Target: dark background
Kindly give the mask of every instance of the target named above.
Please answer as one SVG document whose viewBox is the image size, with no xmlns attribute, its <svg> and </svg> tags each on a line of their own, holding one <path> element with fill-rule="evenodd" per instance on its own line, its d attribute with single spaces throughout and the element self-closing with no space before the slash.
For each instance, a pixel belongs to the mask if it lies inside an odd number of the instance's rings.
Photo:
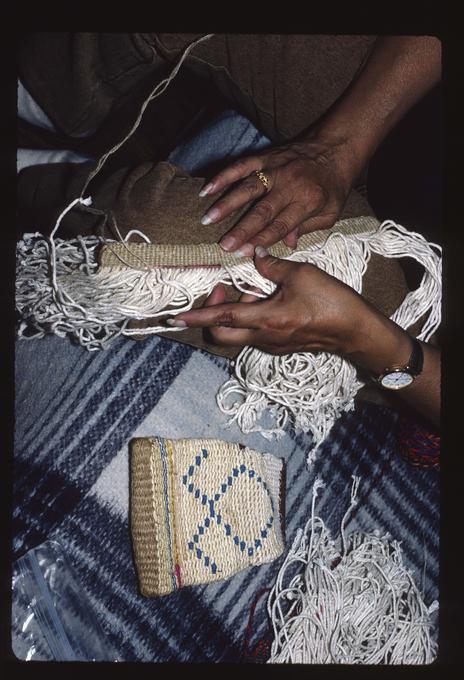
<svg viewBox="0 0 464 680">
<path fill-rule="evenodd" d="M 367 179 L 367 196 L 379 220 L 391 219 L 410 230 L 420 232 L 427 240 L 442 245 L 444 137 L 443 121 L 444 113 L 442 85 L 431 90 L 424 98 L 411 109 L 390 133 L 374 154 L 370 164 Z M 412 259 L 403 259 L 401 262 L 410 288 L 417 288 L 424 269 Z"/>
<path fill-rule="evenodd" d="M 368 174 L 367 190 L 369 199 L 379 219 L 392 219 L 409 229 L 422 233 L 427 239 L 442 244 L 443 146 L 444 142 L 443 121 L 443 99 L 441 86 L 437 86 L 409 111 L 389 135 L 372 158 Z"/>
</svg>

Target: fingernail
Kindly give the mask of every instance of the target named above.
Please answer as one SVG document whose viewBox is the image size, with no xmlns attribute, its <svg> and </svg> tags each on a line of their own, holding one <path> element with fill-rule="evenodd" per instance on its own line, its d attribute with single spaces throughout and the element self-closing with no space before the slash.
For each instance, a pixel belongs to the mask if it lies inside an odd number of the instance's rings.
<svg viewBox="0 0 464 680">
<path fill-rule="evenodd" d="M 252 257 L 254 253 L 254 247 L 253 245 L 249 243 L 245 243 L 241 248 L 235 251 L 234 250 L 234 255 L 238 256 L 238 257 L 242 256 L 243 257 Z"/>
<path fill-rule="evenodd" d="M 261 258 L 266 256 L 269 255 L 268 251 L 263 247 L 258 245 L 258 246 L 255 247 L 255 253 L 257 257 Z"/>
<path fill-rule="evenodd" d="M 214 185 L 213 183 L 209 183 L 199 192 L 199 196 L 202 197 L 206 196 L 207 195 L 211 192 L 214 187 Z"/>
<path fill-rule="evenodd" d="M 205 214 L 201 220 L 201 224 L 206 225 L 208 225 L 215 221 L 219 216 L 220 215 L 220 211 L 218 209 L 214 208 Z"/>
<path fill-rule="evenodd" d="M 182 320 L 169 318 L 170 319 L 166 319 L 166 323 L 170 326 L 182 328 L 188 327 L 186 322 Z"/>
<path fill-rule="evenodd" d="M 219 243 L 219 244 L 224 250 L 229 251 L 233 250 L 236 244 L 236 240 L 234 237 L 230 236 L 225 236 Z"/>
</svg>

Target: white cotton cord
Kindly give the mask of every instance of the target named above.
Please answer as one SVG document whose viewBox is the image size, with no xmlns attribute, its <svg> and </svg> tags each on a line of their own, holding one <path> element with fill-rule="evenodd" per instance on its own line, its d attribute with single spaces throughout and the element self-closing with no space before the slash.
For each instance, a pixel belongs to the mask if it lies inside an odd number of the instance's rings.
<svg viewBox="0 0 464 680">
<path fill-rule="evenodd" d="M 93 203 L 91 197 L 84 198 L 80 197 L 73 200 L 61 213 L 58 217 L 54 227 L 50 235 L 50 239 L 54 239 L 53 238 L 61 223 L 64 217 L 75 205 L 80 204 L 85 206 L 89 206 Z"/>
<path fill-rule="evenodd" d="M 170 75 L 157 84 L 143 103 L 133 125 L 125 137 L 100 158 L 96 166 L 86 179 L 80 195 L 67 206 L 59 216 L 44 249 L 41 235 L 25 235 L 17 250 L 20 264 L 19 274 L 22 281 L 17 282 L 16 298 L 18 309 L 23 318 L 19 326 L 19 338 L 42 337 L 45 331 L 63 336 L 71 332 L 79 342 L 90 350 L 104 348 L 110 340 L 125 332 L 129 336 L 132 332 L 127 326 L 129 318 L 121 318 L 116 312 L 116 319 L 110 313 L 110 318 L 99 315 L 98 303 L 92 311 L 92 300 L 88 304 L 87 294 L 92 294 L 92 275 L 89 271 L 90 263 L 89 253 L 95 250 L 95 242 L 91 236 L 86 239 L 81 237 L 71 242 L 72 254 L 67 267 L 66 253 L 70 250 L 67 244 L 60 240 L 60 254 L 64 261 L 58 266 L 55 235 L 65 215 L 77 205 L 85 207 L 92 205 L 92 199 L 84 195 L 90 183 L 102 168 L 109 157 L 117 151 L 132 135 L 138 127 L 148 104 L 163 93 L 178 73 L 186 58 L 197 45 L 211 38 L 215 34 L 207 34 L 195 40 L 186 47 Z M 150 244 L 150 239 L 139 230 L 133 229 L 123 238 L 113 216 L 113 223 L 121 241 L 133 258 L 134 254 L 126 243 L 132 234 L 137 234 Z M 138 315 L 137 299 L 136 304 L 120 305 L 119 310 L 124 310 L 125 316 L 140 319 L 148 317 Z M 188 310 L 195 299 L 186 286 L 173 282 L 171 287 L 182 295 L 186 294 Z M 87 274 L 89 286 L 79 284 L 79 275 L 73 271 L 74 267 Z M 34 268 L 43 276 L 36 282 L 32 281 Z M 144 293 L 143 286 L 133 286 L 132 292 Z M 111 240 L 99 239 L 98 245 L 105 243 L 111 249 Z M 67 287 L 65 281 L 72 277 L 73 283 Z M 151 288 L 151 298 L 157 299 L 156 293 Z M 157 332 L 162 329 L 154 327 L 148 332 Z M 143 269 L 148 270 L 146 263 L 142 261 Z M 59 284 L 57 275 L 60 270 L 61 275 Z M 80 293 L 82 302 L 76 300 Z M 155 305 L 155 315 L 159 310 Z M 119 261 L 125 259 L 118 255 Z M 98 280 L 97 285 L 105 282 Z M 185 310 L 182 306 L 177 311 Z M 106 303 L 110 302 L 106 296 Z"/>
<path fill-rule="evenodd" d="M 91 197 L 84 199 L 81 197 L 73 200 L 61 213 L 58 217 L 54 227 L 48 239 L 50 244 L 51 258 L 52 267 L 51 268 L 51 274 L 53 286 L 57 289 L 56 270 L 56 251 L 54 237 L 62 221 L 66 215 L 74 206 L 79 205 L 89 206 L 93 203 Z"/>
<path fill-rule="evenodd" d="M 116 218 L 112 212 L 107 213 L 111 220 L 112 226 L 116 232 L 119 239 L 116 243 L 121 244 L 133 260 L 134 257 L 139 262 L 138 267 L 134 267 L 129 260 L 126 259 L 112 247 L 112 242 L 108 240 L 106 242 L 106 246 L 121 263 L 132 269 L 149 271 L 151 269 L 147 262 L 134 251 L 134 249 L 130 248 L 128 243 L 131 235 L 136 234 L 142 237 L 145 242 L 151 244 L 151 241 L 147 235 L 136 229 L 130 230 L 124 238 L 119 229 Z"/>
<path fill-rule="evenodd" d="M 100 237 L 79 237 L 70 241 L 47 239 L 40 233 L 26 234 L 17 246 L 16 306 L 22 320 L 18 332 L 18 337 L 26 339 L 43 336 L 48 333 L 54 333 L 62 338 L 69 334 L 75 337 L 79 343 L 91 350 L 103 348 L 109 338 L 113 339 L 121 334 L 127 320 L 118 325 L 106 326 L 96 316 L 92 309 L 80 297 L 78 304 L 63 286 L 63 282 L 76 277 L 91 282 L 98 269 L 98 261 L 96 252 L 103 242 Z"/>
<path fill-rule="evenodd" d="M 150 242 L 141 230 L 134 229 L 123 239 L 113 215 L 109 214 L 121 242 L 131 257 L 129 261 L 113 248 L 114 241 L 89 236 L 66 241 L 54 238 L 64 216 L 75 206 L 90 209 L 91 199 L 83 197 L 91 181 L 101 169 L 110 155 L 116 152 L 136 130 L 149 103 L 165 91 L 194 47 L 215 34 L 206 34 L 188 45 L 169 76 L 156 85 L 144 102 L 132 127 L 123 139 L 102 156 L 84 184 L 80 197 L 71 202 L 59 217 L 48 240 L 38 234 L 26 234 L 17 249 L 16 306 L 21 319 L 18 330 L 19 338 L 41 337 L 46 333 L 54 333 L 62 337 L 69 334 L 90 351 L 104 348 L 119 335 L 129 336 L 148 335 L 161 332 L 180 332 L 182 328 L 166 326 L 159 318 L 189 310 L 199 297 L 209 294 L 218 283 L 232 285 L 242 292 L 249 292 L 249 287 L 262 289 L 255 296 L 265 298 L 273 292 L 275 284 L 260 275 L 251 261 L 239 261 L 235 264 L 221 267 L 182 268 L 170 267 L 154 269 L 130 247 L 129 239 L 134 233 Z M 216 397 L 219 408 L 246 433 L 257 432 L 268 438 L 280 437 L 288 425 L 312 434 L 314 445 L 308 455 L 308 465 L 313 462 L 317 449 L 340 414 L 353 408 L 355 395 L 362 386 L 354 366 L 340 357 L 326 353 L 297 353 L 283 357 L 275 357 L 248 347 L 235 360 L 235 376 L 224 384 Z M 391 319 L 406 329 L 425 316 L 419 339 L 427 341 L 439 326 L 441 319 L 441 248 L 389 220 L 373 230 L 348 236 L 334 230 L 320 246 L 294 253 L 286 259 L 302 262 L 311 262 L 359 292 L 362 288 L 362 280 L 372 252 L 388 257 L 412 257 L 424 266 L 425 272 L 419 288 L 409 293 Z M 98 267 L 97 251 L 103 242 L 127 268 L 123 270 Z M 153 319 L 152 325 L 142 329 L 129 327 L 130 321 Z M 262 417 L 272 415 L 274 427 L 262 424 Z M 135 257 L 140 262 L 136 269 L 131 263 Z"/>
<path fill-rule="evenodd" d="M 188 54 L 199 44 L 211 38 L 214 34 L 207 34 L 197 39 L 187 46 L 170 75 L 155 86 L 143 103 L 133 125 L 125 137 L 100 158 L 96 166 L 88 176 L 82 188 L 80 196 L 71 202 L 60 215 L 49 237 L 50 247 L 50 271 L 55 293 L 55 302 L 65 313 L 73 306 L 87 318 L 86 310 L 72 299 L 69 293 L 58 285 L 56 275 L 56 260 L 55 235 L 65 215 L 75 206 L 79 204 L 86 206 L 91 205 L 92 201 L 91 197 L 83 198 L 90 183 L 100 171 L 109 157 L 122 147 L 125 142 L 131 137 L 138 127 L 148 104 L 163 93 L 178 73 Z M 131 230 L 124 239 L 119 230 L 115 219 L 113 217 L 113 224 L 121 241 L 130 255 L 134 258 L 134 253 L 127 244 L 130 235 L 137 234 L 150 244 L 150 239 L 140 231 L 136 229 Z M 81 329 L 77 331 L 78 338 L 83 340 L 92 349 L 99 346 L 93 342 L 91 334 L 85 333 Z M 119 334 L 119 330 L 111 332 L 111 337 Z M 107 245 L 111 249 L 111 240 L 106 240 Z M 143 268 L 147 269 L 146 263 L 142 261 Z M 123 258 L 118 254 L 118 258 L 124 262 Z M 92 321 L 99 324 L 92 316 Z M 101 335 L 101 329 L 97 332 Z M 124 320 L 123 325 L 127 325 Z"/>
<path fill-rule="evenodd" d="M 174 267 L 144 271 L 132 269 L 112 270 L 98 267 L 97 250 L 105 241 L 98 237 L 81 237 L 69 241 L 58 239 L 50 242 L 40 234 L 26 234 L 17 246 L 16 307 L 23 321 L 18 332 L 20 338 L 41 337 L 46 333 L 54 333 L 62 337 L 68 333 L 89 350 L 104 348 L 117 335 L 140 335 L 141 330 L 127 327 L 129 320 L 141 320 L 166 316 L 166 309 L 171 308 L 178 313 L 190 309 L 197 298 L 210 293 L 217 283 L 228 282 L 224 271 L 216 267 L 194 270 Z M 172 329 L 160 323 L 142 331 L 145 335 Z"/>
<path fill-rule="evenodd" d="M 246 433 L 259 432 L 268 439 L 282 436 L 286 423 L 291 422 L 296 429 L 312 433 L 313 447 L 308 454 L 308 466 L 313 463 L 320 445 L 341 413 L 353 409 L 355 395 L 364 384 L 358 377 L 354 366 L 337 355 L 325 353 L 298 353 L 281 357 L 266 354 L 257 349 L 245 348 L 235 360 L 235 374 L 219 391 L 217 398 L 219 408 Z M 427 341 L 441 323 L 441 248 L 427 242 L 424 237 L 388 220 L 373 232 L 348 237 L 340 233 L 332 232 L 322 245 L 310 251 L 297 251 L 286 259 L 296 261 L 311 262 L 358 291 L 362 291 L 362 280 L 372 252 L 391 258 L 411 257 L 419 262 L 425 270 L 420 286 L 408 294 L 391 318 L 405 330 L 426 316 L 418 338 Z M 270 428 L 260 423 L 260 419 L 272 407 L 277 417 L 276 427 Z"/>
<path fill-rule="evenodd" d="M 137 235 L 141 237 L 146 243 L 151 244 L 151 241 L 149 237 L 145 234 L 139 230 L 135 229 L 132 229 L 126 234 L 123 240 L 123 242 L 125 242 L 129 241 L 132 235 Z"/>
<path fill-rule="evenodd" d="M 352 512 L 358 501 L 357 499 L 357 495 L 360 482 L 360 478 L 352 475 L 353 483 L 351 491 L 351 495 L 350 504 L 345 514 L 342 519 L 341 523 L 341 527 L 340 534 L 341 532 L 342 549 L 341 553 L 343 556 L 346 555 L 347 544 L 346 539 L 346 532 L 345 534 L 346 525 Z"/>
<path fill-rule="evenodd" d="M 323 520 L 315 514 L 316 493 L 322 482 L 317 479 L 313 487 L 311 515 L 304 529 L 299 529 L 280 569 L 268 599 L 267 608 L 273 631 L 273 640 L 268 663 L 407 665 L 430 664 L 436 656 L 437 646 L 431 635 L 432 626 L 431 615 L 439 608 L 436 600 L 427 608 L 415 583 L 413 574 L 404 566 L 399 542 L 390 540 L 389 536 L 380 537 L 378 530 L 372 533 L 356 532 L 344 537 L 344 523 L 356 500 L 359 478 L 354 478 L 350 506 L 342 521 L 341 528 L 343 549 L 339 552 Z"/>
<path fill-rule="evenodd" d="M 244 293 L 253 286 L 264 291 L 258 296 L 267 297 L 275 288 L 275 284 L 261 276 L 251 260 L 239 260 L 233 265 L 205 267 L 164 267 L 149 269 L 141 262 L 140 269 L 97 267 L 97 248 L 103 244 L 103 238 L 87 237 L 66 241 L 58 239 L 49 242 L 38 234 L 29 234 L 18 244 L 16 304 L 22 321 L 18 331 L 19 337 L 37 337 L 50 332 L 63 336 L 70 333 L 81 344 L 91 350 L 105 348 L 117 335 L 136 336 L 165 332 L 180 332 L 182 328 L 166 326 L 162 319 L 190 309 L 199 297 L 210 294 L 218 283 L 233 285 Z M 280 437 L 288 426 L 312 434 L 314 444 L 308 455 L 308 466 L 314 461 L 318 448 L 341 413 L 353 409 L 355 396 L 364 383 L 359 379 L 355 366 L 338 355 L 325 352 L 307 352 L 276 357 L 246 346 L 234 361 L 234 376 L 219 389 L 217 400 L 220 410 L 245 433 L 258 432 L 268 439 Z M 437 329 L 441 319 L 441 261 L 438 247 L 389 220 L 379 226 L 377 230 L 349 235 L 334 230 L 321 244 L 289 255 L 288 260 L 313 263 L 361 293 L 363 277 L 372 252 L 389 257 L 413 257 L 424 266 L 425 272 L 418 290 L 410 292 L 392 317 L 404 329 L 425 317 L 419 338 L 425 340 Z M 148 328 L 128 328 L 130 320 L 152 320 Z"/>
<path fill-rule="evenodd" d="M 199 44 L 211 38 L 215 34 L 207 34 L 197 39 L 187 46 L 182 54 L 180 59 L 169 76 L 161 81 L 157 84 L 143 103 L 136 119 L 133 125 L 125 137 L 100 158 L 94 170 L 89 175 L 81 191 L 81 197 L 83 197 L 88 185 L 101 169 L 109 157 L 117 151 L 132 135 L 138 127 L 148 104 L 163 93 L 178 73 L 183 63 L 192 50 Z"/>
<path fill-rule="evenodd" d="M 392 316 L 392 320 L 403 328 L 408 328 L 418 321 L 423 315 L 429 314 L 418 336 L 420 340 L 427 341 L 438 327 L 441 321 L 441 302 L 442 274 L 441 247 L 436 244 L 427 242 L 421 234 L 409 231 L 389 219 L 382 223 L 377 231 L 372 235 L 360 235 L 360 239 L 366 243 L 371 251 L 389 258 L 399 258 L 412 257 L 424 267 L 424 273 L 420 285 L 416 290 L 409 292 L 400 306 Z"/>
<path fill-rule="evenodd" d="M 333 421 L 341 411 L 354 407 L 346 399 L 353 398 L 363 383 L 357 379 L 355 367 L 337 355 L 321 352 L 316 354 L 302 353 L 280 357 L 263 353 L 253 348 L 245 347 L 235 361 L 235 377 L 226 382 L 217 396 L 219 408 L 246 433 L 258 431 L 267 438 L 274 438 L 282 435 L 287 422 L 292 418 L 297 429 L 311 433 L 320 442 L 326 437 Z M 260 417 L 272 405 L 277 422 L 277 428 L 263 430 L 258 423 Z M 310 396 L 317 392 L 317 403 L 311 408 Z"/>
<path fill-rule="evenodd" d="M 55 303 L 58 308 L 63 314 L 73 318 L 77 314 L 81 314 L 86 318 L 90 317 L 87 310 L 78 303 L 58 284 L 57 275 L 57 259 L 55 239 L 54 237 L 62 221 L 68 212 L 73 209 L 76 205 L 86 207 L 90 206 L 93 203 L 91 197 L 83 198 L 81 197 L 74 200 L 61 212 L 51 233 L 47 240 L 49 245 L 49 256 L 51 284 L 54 294 Z M 89 261 L 88 254 L 85 253 L 84 257 L 88 268 Z"/>
</svg>

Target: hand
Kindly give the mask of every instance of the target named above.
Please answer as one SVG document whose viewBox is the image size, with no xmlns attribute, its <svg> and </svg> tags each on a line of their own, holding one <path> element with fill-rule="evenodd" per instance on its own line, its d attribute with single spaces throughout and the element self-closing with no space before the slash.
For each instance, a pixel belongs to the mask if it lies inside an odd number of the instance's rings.
<svg viewBox="0 0 464 680">
<path fill-rule="evenodd" d="M 406 364 L 411 354 L 411 338 L 402 328 L 382 314 L 351 288 L 313 265 L 270 257 L 259 245 L 256 250 L 255 266 L 261 275 L 278 285 L 270 297 L 258 300 L 251 292 L 243 294 L 240 302 L 224 304 L 225 295 L 223 285 L 217 286 L 206 301 L 204 308 L 178 314 L 175 319 L 168 320 L 169 325 L 181 327 L 208 327 L 215 342 L 230 346 L 250 345 L 270 354 L 289 354 L 293 352 L 311 352 L 319 350 L 336 353 L 378 376 L 387 367 Z M 399 393 L 400 397 L 437 425 L 440 421 L 440 349 L 422 342 L 424 353 L 424 367 L 422 373 L 414 382 Z"/>
<path fill-rule="evenodd" d="M 354 358 L 368 367 L 378 368 L 379 372 L 391 363 L 391 356 L 401 359 L 401 351 L 398 356 L 398 341 L 402 342 L 404 360 L 410 357 L 410 341 L 406 333 L 374 308 L 351 288 L 312 264 L 298 263 L 269 256 L 263 248 L 257 247 L 255 265 L 261 275 L 277 284 L 274 294 L 265 299 L 259 299 L 250 292 L 243 295 L 238 303 L 224 303 L 224 290 L 222 286 L 216 287 L 207 300 L 204 308 L 179 314 L 170 322 L 170 326 L 209 327 L 214 342 L 225 345 L 236 346 L 250 345 L 271 354 L 288 354 L 293 352 L 316 351 L 323 350 Z"/>
<path fill-rule="evenodd" d="M 255 246 L 269 247 L 282 239 L 290 247 L 295 248 L 300 235 L 311 231 L 330 228 L 339 217 L 358 170 L 344 142 L 323 143 L 314 139 L 288 144 L 262 153 L 238 160 L 214 177 L 208 185 L 200 192 L 200 196 L 213 195 L 235 183 L 239 183 L 212 206 L 201 221 L 205 224 L 218 222 L 237 210 L 249 205 L 249 209 L 234 228 L 221 239 L 220 244 L 224 250 L 246 255 L 253 255 Z M 255 172 L 262 171 L 268 179 L 270 185 L 266 188 Z"/>
<path fill-rule="evenodd" d="M 238 181 L 238 185 L 211 207 L 204 217 L 206 224 L 219 221 L 239 208 L 251 208 L 220 242 L 225 251 L 239 251 L 244 255 L 253 255 L 255 245 L 269 246 L 283 239 L 288 246 L 295 247 L 299 236 L 307 232 L 331 227 L 339 217 L 349 192 L 360 173 L 378 146 L 404 114 L 441 78 L 441 44 L 438 38 L 428 36 L 384 36 L 378 40 L 368 59 L 343 95 L 336 101 L 323 118 L 301 141 L 290 143 L 236 162 L 217 175 L 199 195 L 213 195 Z M 256 170 L 262 171 L 270 180 L 267 190 L 255 174 Z"/>
<path fill-rule="evenodd" d="M 256 252 L 255 266 L 262 276 L 276 283 L 276 289 L 270 297 L 258 300 L 252 292 L 241 295 L 241 302 L 224 304 L 225 294 L 222 284 L 216 287 L 206 301 L 204 308 L 178 314 L 175 319 L 168 320 L 169 325 L 181 327 L 209 327 L 214 342 L 231 346 L 250 345 L 270 354 L 281 355 L 294 352 L 319 351 L 334 352 L 378 376 L 387 367 L 405 364 L 411 355 L 411 340 L 409 334 L 382 314 L 348 286 L 311 264 L 297 263 L 268 256 L 266 251 L 258 245 Z M 420 376 L 408 387 L 400 391 L 399 396 L 438 426 L 440 421 L 440 350 L 436 347 L 422 342 L 424 353 L 424 367 Z"/>
</svg>

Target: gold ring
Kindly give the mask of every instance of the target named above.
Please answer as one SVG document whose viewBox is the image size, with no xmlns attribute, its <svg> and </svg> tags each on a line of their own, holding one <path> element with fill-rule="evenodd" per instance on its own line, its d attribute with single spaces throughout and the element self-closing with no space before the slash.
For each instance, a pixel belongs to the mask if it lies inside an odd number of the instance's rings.
<svg viewBox="0 0 464 680">
<path fill-rule="evenodd" d="M 269 186 L 269 180 L 268 178 L 262 171 L 256 170 L 255 173 L 258 178 L 267 190 L 268 190 Z"/>
</svg>

